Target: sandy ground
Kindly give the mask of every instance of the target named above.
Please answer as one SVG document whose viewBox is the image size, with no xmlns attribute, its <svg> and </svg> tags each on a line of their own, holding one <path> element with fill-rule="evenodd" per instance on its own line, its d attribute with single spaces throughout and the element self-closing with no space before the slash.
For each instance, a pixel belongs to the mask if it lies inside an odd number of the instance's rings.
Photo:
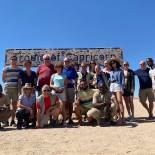
<svg viewBox="0 0 155 155">
<path fill-rule="evenodd" d="M 123 126 L 96 127 L 86 126 L 71 128 L 46 129 L 35 129 L 21 130 L 19 131 L 14 128 L 8 128 L 0 132 L 0 155 L 20 155 L 18 154 L 27 155 L 80 155 L 78 154 L 85 155 L 127 155 L 125 154 L 134 155 L 155 155 L 155 120 L 147 120 L 147 116 L 148 116 L 146 112 L 140 104 L 136 98 L 135 100 L 135 107 L 136 123 L 128 123 L 127 125 Z"/>
</svg>

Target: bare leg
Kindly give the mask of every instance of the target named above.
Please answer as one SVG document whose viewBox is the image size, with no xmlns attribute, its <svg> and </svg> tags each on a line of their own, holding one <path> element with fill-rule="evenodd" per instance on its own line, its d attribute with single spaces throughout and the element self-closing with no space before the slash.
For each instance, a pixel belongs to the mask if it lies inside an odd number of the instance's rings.
<svg viewBox="0 0 155 155">
<path fill-rule="evenodd" d="M 80 106 L 75 106 L 75 108 L 74 108 L 77 119 L 79 122 L 80 124 L 82 122 L 82 118 Z"/>
<path fill-rule="evenodd" d="M 130 105 L 131 112 L 133 119 L 134 117 L 134 109 L 133 96 L 131 96 L 129 97 Z"/>
<path fill-rule="evenodd" d="M 124 99 L 126 106 L 126 108 L 129 116 L 130 118 L 131 114 L 130 109 L 131 111 L 130 107 L 130 103 L 129 99 L 130 101 L 129 97 L 125 96 L 124 95 Z"/>
<path fill-rule="evenodd" d="M 120 92 L 116 92 L 116 95 L 119 106 L 120 110 L 121 122 L 122 124 L 124 121 L 124 108 L 122 98 L 122 92 L 118 91 Z"/>
</svg>

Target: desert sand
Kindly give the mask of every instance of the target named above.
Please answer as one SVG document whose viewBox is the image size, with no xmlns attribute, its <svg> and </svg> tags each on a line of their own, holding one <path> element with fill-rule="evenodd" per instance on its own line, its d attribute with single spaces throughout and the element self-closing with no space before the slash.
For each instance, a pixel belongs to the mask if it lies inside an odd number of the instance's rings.
<svg viewBox="0 0 155 155">
<path fill-rule="evenodd" d="M 103 127 L 95 126 L 97 127 L 87 126 L 79 126 L 81 127 L 76 126 L 71 128 L 59 128 L 51 129 L 53 128 L 41 129 L 29 129 L 17 130 L 14 128 L 7 128 L 0 131 L 0 155 L 45 155 L 106 155 L 155 155 L 155 120 L 147 120 L 148 115 L 137 99 L 134 100 L 135 108 L 135 113 L 136 121 L 132 123 L 130 122 L 123 126 L 107 126 Z"/>
</svg>

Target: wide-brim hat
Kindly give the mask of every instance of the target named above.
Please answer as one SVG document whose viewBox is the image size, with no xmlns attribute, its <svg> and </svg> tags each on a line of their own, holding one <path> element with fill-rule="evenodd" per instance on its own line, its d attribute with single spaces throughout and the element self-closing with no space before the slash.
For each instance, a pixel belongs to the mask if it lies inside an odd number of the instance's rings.
<svg viewBox="0 0 155 155">
<path fill-rule="evenodd" d="M 122 65 L 122 61 L 117 57 L 113 57 L 107 60 L 107 61 L 110 66 L 110 63 L 113 61 L 117 62 L 121 65 Z"/>
<path fill-rule="evenodd" d="M 25 87 L 24 85 L 23 89 L 33 89 L 32 85 L 30 84 L 32 83 L 25 83 Z"/>
</svg>

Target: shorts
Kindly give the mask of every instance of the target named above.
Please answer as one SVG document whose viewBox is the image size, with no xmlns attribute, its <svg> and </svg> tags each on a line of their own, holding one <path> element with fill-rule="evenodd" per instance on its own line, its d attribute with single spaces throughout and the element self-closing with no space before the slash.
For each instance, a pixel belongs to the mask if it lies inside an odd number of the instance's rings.
<svg viewBox="0 0 155 155">
<path fill-rule="evenodd" d="M 6 96 L 9 100 L 12 100 L 12 103 L 16 103 L 18 100 L 18 88 L 4 88 L 4 92 Z"/>
<path fill-rule="evenodd" d="M 110 86 L 110 92 L 118 92 L 122 91 L 122 88 L 120 84 L 116 83 L 111 83 Z"/>
<path fill-rule="evenodd" d="M 75 89 L 73 88 L 67 88 L 65 89 L 66 95 L 66 101 L 69 103 L 73 103 L 75 98 Z"/>
<path fill-rule="evenodd" d="M 65 102 L 66 100 L 66 91 L 65 90 L 61 93 L 55 93 L 53 90 L 52 93 L 53 94 L 59 97 L 60 100 Z"/>
<path fill-rule="evenodd" d="M 154 101 L 154 94 L 152 88 L 148 88 L 146 89 L 140 89 L 139 92 L 139 99 L 141 103 L 146 103 L 146 99 L 147 101 L 147 98 L 150 103 Z"/>
<path fill-rule="evenodd" d="M 127 96 L 127 97 L 135 95 L 129 90 L 125 89 L 124 90 L 123 96 Z"/>
<path fill-rule="evenodd" d="M 101 116 L 101 111 L 96 108 L 92 108 L 87 112 L 87 116 L 90 117 L 90 116 L 94 118 L 95 120 L 99 120 Z"/>
</svg>

